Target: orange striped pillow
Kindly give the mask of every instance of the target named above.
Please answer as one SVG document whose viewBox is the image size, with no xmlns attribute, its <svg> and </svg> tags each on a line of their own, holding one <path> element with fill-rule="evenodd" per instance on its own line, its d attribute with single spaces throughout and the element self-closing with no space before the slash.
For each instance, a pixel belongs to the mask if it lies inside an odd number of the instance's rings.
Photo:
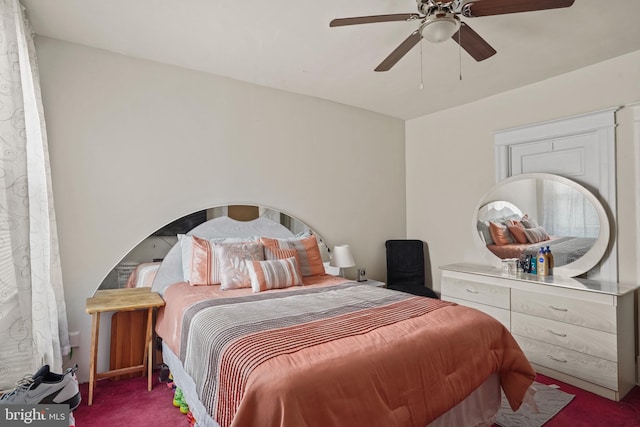
<svg viewBox="0 0 640 427">
<path fill-rule="evenodd" d="M 276 239 L 262 237 L 260 240 L 265 248 L 265 254 L 269 251 L 275 254 L 277 250 L 288 249 L 295 249 L 297 253 L 299 266 L 301 274 L 305 277 L 317 275 L 324 275 L 325 271 L 316 236 L 312 235 L 304 238 Z"/>
<path fill-rule="evenodd" d="M 189 236 L 191 239 L 191 255 L 187 267 L 190 275 L 185 279 L 192 285 L 211 285 L 220 283 L 220 274 L 219 264 L 214 254 L 213 245 L 209 240 L 193 236 Z"/>
<path fill-rule="evenodd" d="M 512 224 L 514 225 L 508 225 L 507 228 L 517 243 L 524 244 L 528 243 L 527 235 L 526 237 L 525 232 L 525 228 L 521 221 L 513 221 Z"/>
<path fill-rule="evenodd" d="M 285 259 L 258 261 L 248 261 L 246 264 L 251 281 L 251 287 L 254 292 L 260 292 L 271 289 L 276 289 L 285 288 L 298 285 L 302 285 L 302 280 L 295 257 L 290 257 Z"/>
<path fill-rule="evenodd" d="M 265 260 L 272 260 L 285 259 L 291 257 L 295 257 L 297 260 L 298 254 L 297 249 L 284 249 L 273 247 L 268 247 L 264 247 Z"/>
<path fill-rule="evenodd" d="M 489 230 L 493 240 L 496 245 L 500 246 L 512 243 L 515 243 L 509 231 L 505 225 L 489 221 Z"/>
</svg>

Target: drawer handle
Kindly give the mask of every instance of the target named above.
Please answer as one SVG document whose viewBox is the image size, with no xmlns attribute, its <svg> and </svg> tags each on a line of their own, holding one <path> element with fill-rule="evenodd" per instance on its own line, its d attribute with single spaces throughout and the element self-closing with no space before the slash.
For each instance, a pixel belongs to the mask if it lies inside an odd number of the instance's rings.
<svg viewBox="0 0 640 427">
<path fill-rule="evenodd" d="M 563 363 L 567 363 L 568 361 L 564 359 L 559 359 L 554 357 L 550 355 L 547 355 L 548 358 L 557 362 Z"/>
<path fill-rule="evenodd" d="M 466 291 L 470 293 L 476 294 L 480 293 L 478 291 L 467 288 L 466 287 Z"/>
<path fill-rule="evenodd" d="M 568 310 L 569 309 L 563 308 L 558 308 L 551 305 L 548 306 L 548 307 L 554 310 L 558 311 L 567 312 Z"/>
<path fill-rule="evenodd" d="M 561 333 L 557 333 L 552 330 L 548 329 L 547 332 L 553 335 L 560 337 L 567 337 L 567 334 Z"/>
</svg>

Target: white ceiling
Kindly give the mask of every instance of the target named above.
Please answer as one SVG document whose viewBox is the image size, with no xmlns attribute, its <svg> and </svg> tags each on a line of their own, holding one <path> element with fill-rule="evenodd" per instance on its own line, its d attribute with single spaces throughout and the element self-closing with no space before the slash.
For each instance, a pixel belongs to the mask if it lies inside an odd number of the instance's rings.
<svg viewBox="0 0 640 427">
<path fill-rule="evenodd" d="M 571 8 L 497 16 L 463 19 L 497 50 L 497 54 L 478 64 L 452 40 L 439 44 L 422 43 L 422 71 L 420 64 L 421 45 L 417 46 L 388 72 L 373 72 L 374 68 L 418 26 L 415 22 L 392 22 L 329 28 L 331 19 L 357 16 L 417 12 L 415 0 L 326 0 L 315 2 L 307 0 L 108 0 L 22 0 L 37 34 L 266 86 L 325 99 L 404 119 L 409 119 L 486 97 L 640 49 L 640 0 L 577 0 Z M 463 80 L 459 81 L 460 59 Z M 420 89 L 422 73 L 425 88 Z"/>
</svg>

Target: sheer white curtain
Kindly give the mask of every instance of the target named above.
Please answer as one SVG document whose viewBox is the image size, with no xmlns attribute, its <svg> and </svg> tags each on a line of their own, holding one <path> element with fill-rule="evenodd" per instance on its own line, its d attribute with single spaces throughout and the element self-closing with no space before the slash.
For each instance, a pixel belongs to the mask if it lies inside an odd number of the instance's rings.
<svg viewBox="0 0 640 427">
<path fill-rule="evenodd" d="M 542 224 L 549 234 L 557 236 L 565 236 L 597 238 L 599 233 L 599 218 L 595 209 L 588 199 L 579 192 L 566 185 L 551 181 L 545 181 L 542 184 L 542 198 L 544 215 Z"/>
<path fill-rule="evenodd" d="M 45 363 L 58 373 L 62 368 L 62 356 L 70 351 L 51 183 L 49 157 L 34 45 L 31 33 L 19 0 L 0 0 L 0 114 L 0 389 L 13 388 L 17 379 L 32 372 Z"/>
</svg>

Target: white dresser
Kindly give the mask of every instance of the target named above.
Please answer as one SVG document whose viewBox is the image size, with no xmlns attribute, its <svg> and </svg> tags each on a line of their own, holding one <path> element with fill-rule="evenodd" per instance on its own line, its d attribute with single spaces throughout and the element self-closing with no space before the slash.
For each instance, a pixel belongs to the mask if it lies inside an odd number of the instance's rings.
<svg viewBox="0 0 640 427">
<path fill-rule="evenodd" d="M 441 267 L 441 287 L 442 299 L 478 309 L 496 318 L 510 330 L 537 372 L 590 391 L 613 400 L 620 400 L 636 383 L 635 343 L 636 329 L 634 318 L 634 291 L 639 286 L 604 282 L 555 277 L 541 277 L 522 273 L 511 275 L 493 267 L 471 264 L 453 264 Z"/>
</svg>

